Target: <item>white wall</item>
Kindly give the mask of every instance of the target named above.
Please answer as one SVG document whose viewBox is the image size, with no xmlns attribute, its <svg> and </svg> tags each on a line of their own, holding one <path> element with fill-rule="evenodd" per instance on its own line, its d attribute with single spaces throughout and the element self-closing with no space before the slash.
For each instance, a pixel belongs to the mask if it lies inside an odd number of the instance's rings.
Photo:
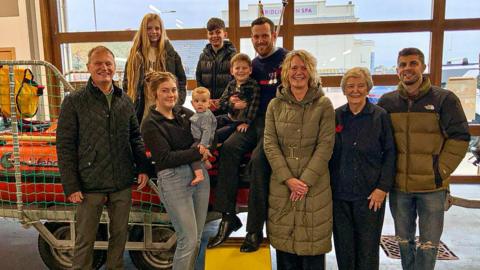
<svg viewBox="0 0 480 270">
<path fill-rule="evenodd" d="M 18 0 L 19 16 L 15 17 L 0 17 L 0 47 L 15 47 L 16 60 L 31 60 L 32 56 L 30 50 L 29 30 L 29 26 L 27 20 L 27 13 L 26 0 Z M 43 46 L 42 41 L 40 16 L 39 7 L 39 0 L 35 0 L 36 12 L 37 28 L 36 30 L 39 36 L 40 58 L 43 59 Z"/>
</svg>

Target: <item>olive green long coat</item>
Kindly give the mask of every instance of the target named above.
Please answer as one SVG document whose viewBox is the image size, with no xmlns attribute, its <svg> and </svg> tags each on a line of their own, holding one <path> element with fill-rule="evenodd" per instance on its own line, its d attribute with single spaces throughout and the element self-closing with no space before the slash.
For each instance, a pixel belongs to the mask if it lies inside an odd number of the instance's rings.
<svg viewBox="0 0 480 270">
<path fill-rule="evenodd" d="M 320 87 L 308 89 L 306 96 L 302 101 L 297 101 L 288 89 L 279 87 L 276 98 L 271 101 L 267 109 L 264 139 L 265 152 L 272 168 L 269 196 L 269 209 L 267 223 L 267 230 L 270 242 L 278 250 L 299 255 L 319 255 L 331 251 L 332 217 L 332 200 L 328 164 L 334 145 L 335 126 L 334 111 L 331 101 L 326 97 Z M 290 201 L 290 191 L 285 181 L 293 177 L 302 180 L 310 187 L 305 199 L 295 202 Z"/>
</svg>

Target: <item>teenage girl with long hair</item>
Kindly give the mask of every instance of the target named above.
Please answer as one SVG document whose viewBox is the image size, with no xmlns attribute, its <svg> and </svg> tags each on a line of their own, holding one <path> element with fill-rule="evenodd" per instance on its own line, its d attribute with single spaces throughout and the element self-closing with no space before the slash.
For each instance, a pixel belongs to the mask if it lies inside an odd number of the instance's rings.
<svg viewBox="0 0 480 270">
<path fill-rule="evenodd" d="M 179 56 L 168 39 L 163 22 L 158 14 L 148 13 L 143 18 L 140 27 L 133 40 L 133 44 L 128 57 L 125 69 L 125 74 L 123 82 L 123 88 L 134 102 L 137 116 L 140 123 L 146 115 L 149 105 L 153 105 L 154 101 L 148 99 L 144 92 L 145 85 L 144 78 L 146 73 L 150 71 L 160 71 L 172 73 L 177 79 L 177 83 L 179 98 L 177 104 L 183 105 L 186 95 L 186 77 L 180 56 Z"/>
</svg>

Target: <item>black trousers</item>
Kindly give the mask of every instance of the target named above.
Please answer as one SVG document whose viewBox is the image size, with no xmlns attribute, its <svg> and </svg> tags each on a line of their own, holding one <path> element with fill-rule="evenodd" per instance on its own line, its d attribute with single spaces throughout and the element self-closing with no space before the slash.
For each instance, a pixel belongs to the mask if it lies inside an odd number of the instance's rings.
<svg viewBox="0 0 480 270">
<path fill-rule="evenodd" d="M 324 254 L 312 256 L 302 256 L 285 252 L 276 249 L 277 270 L 325 270 L 325 256 Z"/>
<path fill-rule="evenodd" d="M 234 121 L 229 118 L 227 114 L 224 114 L 216 116 L 217 124 L 217 128 L 215 134 L 215 135 L 217 139 L 217 143 L 224 143 L 235 131 L 239 123 Z"/>
<path fill-rule="evenodd" d="M 355 201 L 333 200 L 333 233 L 336 257 L 339 270 L 372 270 L 379 269 L 379 246 L 385 211 L 385 204 L 375 212 L 368 208 L 369 199 Z"/>
<path fill-rule="evenodd" d="M 247 232 L 261 232 L 267 216 L 268 187 L 271 169 L 263 149 L 263 136 L 265 121 L 264 116 L 259 116 L 244 134 L 236 131 L 224 142 L 220 151 L 218 182 L 215 190 L 216 198 L 214 210 L 224 213 L 235 213 L 236 200 L 239 178 L 239 166 L 243 157 L 247 152 L 252 151 L 249 167 L 249 174 L 250 184 L 248 208 Z"/>
</svg>

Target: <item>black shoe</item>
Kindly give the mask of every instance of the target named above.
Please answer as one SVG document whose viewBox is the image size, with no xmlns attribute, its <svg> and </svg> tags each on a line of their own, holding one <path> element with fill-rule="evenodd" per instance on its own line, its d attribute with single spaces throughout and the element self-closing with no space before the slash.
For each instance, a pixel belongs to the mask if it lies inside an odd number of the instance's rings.
<svg viewBox="0 0 480 270">
<path fill-rule="evenodd" d="M 262 232 L 258 232 L 252 233 L 249 232 L 245 237 L 245 239 L 241 247 L 240 248 L 240 252 L 253 252 L 258 250 L 260 245 L 263 240 L 263 234 Z"/>
<path fill-rule="evenodd" d="M 210 239 L 207 246 L 208 248 L 212 248 L 217 246 L 223 243 L 230 235 L 233 231 L 236 231 L 243 226 L 240 220 L 236 215 L 232 215 L 231 217 L 223 217 L 221 222 L 220 222 L 218 231 L 216 236 Z"/>
</svg>

